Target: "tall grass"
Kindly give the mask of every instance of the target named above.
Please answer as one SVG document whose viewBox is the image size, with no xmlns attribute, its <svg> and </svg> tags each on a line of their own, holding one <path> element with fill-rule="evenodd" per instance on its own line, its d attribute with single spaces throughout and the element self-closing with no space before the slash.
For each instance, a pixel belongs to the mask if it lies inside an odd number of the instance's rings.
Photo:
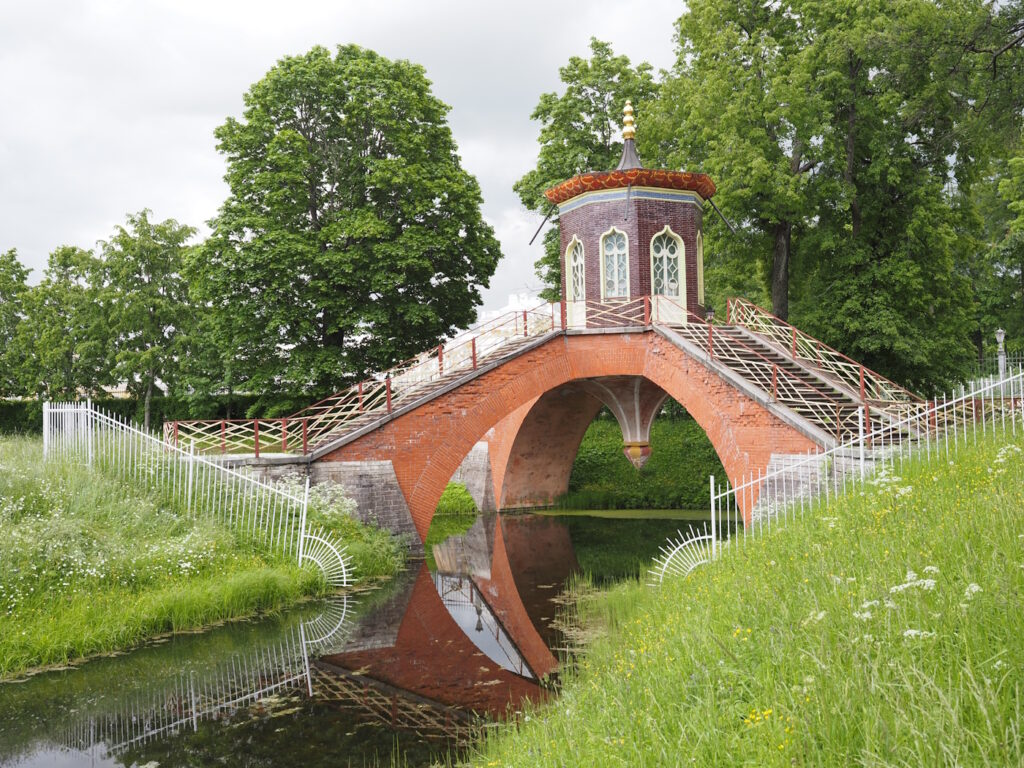
<svg viewBox="0 0 1024 768">
<path fill-rule="evenodd" d="M 850 765 L 1023 765 L 1024 759 L 1024 442 L 1002 445 L 981 438 L 976 448 L 962 450 L 952 463 L 918 460 L 904 465 L 901 476 L 881 474 L 861 493 L 827 501 L 809 515 L 656 590 L 637 582 L 624 584 L 581 606 L 584 619 L 610 628 L 565 675 L 564 692 L 551 705 L 530 709 L 516 724 L 493 734 L 472 760 L 481 766 Z"/>
<path fill-rule="evenodd" d="M 320 593 L 326 588 L 316 572 L 297 568 L 293 562 L 217 523 L 211 515 L 182 516 L 157 493 L 144 492 L 87 468 L 63 462 L 43 462 L 39 438 L 0 437 L 0 679 L 30 667 L 62 663 L 96 652 L 127 648 L 156 633 L 195 627 L 284 605 L 304 595 Z M 357 577 L 392 574 L 401 566 L 402 550 L 385 532 L 369 529 L 342 515 L 332 518 L 319 509 L 310 514 L 327 519 L 344 540 L 351 541 Z"/>
</svg>

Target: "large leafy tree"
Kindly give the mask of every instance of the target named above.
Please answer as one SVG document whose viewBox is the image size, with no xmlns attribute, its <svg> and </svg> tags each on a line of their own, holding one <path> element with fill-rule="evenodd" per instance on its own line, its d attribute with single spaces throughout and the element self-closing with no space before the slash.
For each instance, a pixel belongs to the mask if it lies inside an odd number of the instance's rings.
<svg viewBox="0 0 1024 768">
<path fill-rule="evenodd" d="M 102 243 L 102 285 L 100 295 L 113 336 L 114 373 L 143 404 L 144 428 L 149 429 L 153 393 L 161 383 L 166 389 L 174 382 L 179 365 L 178 336 L 191 318 L 188 302 L 188 287 L 183 274 L 183 257 L 187 240 L 195 233 L 194 229 L 170 219 L 160 222 L 150 222 L 150 210 L 127 216 L 127 227 L 119 226 L 110 240 Z"/>
<path fill-rule="evenodd" d="M 111 384 L 111 331 L 100 299 L 101 263 L 91 251 L 63 245 L 50 254 L 42 281 L 24 293 L 24 319 L 18 325 L 8 356 L 18 376 L 22 392 L 52 399 L 76 398 L 83 394 L 100 393 L 103 385 Z"/>
<path fill-rule="evenodd" d="M 795 0 L 786 4 L 740 0 L 693 0 L 680 20 L 678 62 L 664 85 L 646 141 L 654 143 L 657 155 L 670 165 L 694 164 L 714 177 L 719 188 L 718 201 L 740 231 L 714 240 L 732 263 L 761 274 L 776 314 L 786 318 L 792 301 L 795 321 L 840 348 L 888 374 L 925 389 L 964 374 L 968 362 L 971 294 L 961 267 L 972 242 L 972 214 L 961 203 L 993 150 L 1019 118 L 1019 95 L 1010 83 L 1016 64 L 1012 21 L 979 0 L 940 4 L 921 0 Z M 998 62 L 999 76 L 993 81 L 992 62 Z"/>
<path fill-rule="evenodd" d="M 230 118 L 216 130 L 220 151 L 227 156 L 230 196 L 211 223 L 212 235 L 189 263 L 189 273 L 206 310 L 220 315 L 207 326 L 222 350 L 224 376 L 257 390 L 331 391 L 353 376 L 409 356 L 475 319 L 481 288 L 486 287 L 500 257 L 499 245 L 480 213 L 481 195 L 476 180 L 462 168 L 446 118 L 448 107 L 434 97 L 422 68 L 406 61 L 393 61 L 352 45 L 339 47 L 335 55 L 320 46 L 303 55 L 283 58 L 246 93 L 243 119 Z"/>
<path fill-rule="evenodd" d="M 789 284 L 794 241 L 812 220 L 818 199 L 835 190 L 821 181 L 822 139 L 827 130 L 829 110 L 822 97 L 809 56 L 812 31 L 787 7 L 750 0 L 693 0 L 679 21 L 677 63 L 665 82 L 648 128 L 637 135 L 643 149 L 663 165 L 709 172 L 718 187 L 716 202 L 728 218 L 739 226 L 736 234 L 726 233 L 712 220 L 716 237 L 709 237 L 709 261 L 724 261 L 734 266 L 747 262 L 746 271 L 764 276 L 774 313 L 785 320 L 789 313 Z"/>
<path fill-rule="evenodd" d="M 616 56 L 608 43 L 593 39 L 590 44 L 591 58 L 573 57 L 560 70 L 564 93 L 543 93 L 531 117 L 541 124 L 537 166 L 525 174 L 514 186 L 524 206 L 545 216 L 552 207 L 542 194 L 546 189 L 584 171 L 605 171 L 615 168 L 621 156 L 622 109 L 626 100 L 631 99 L 640 121 L 658 91 L 650 64 L 642 63 L 634 67 L 626 56 Z M 536 262 L 536 272 L 546 286 L 541 296 L 553 301 L 560 300 L 561 276 L 558 229 L 555 225 L 544 234 L 544 255 Z"/>
<path fill-rule="evenodd" d="M 19 263 L 16 250 L 12 249 L 0 254 L 0 396 L 10 396 L 22 393 L 16 376 L 15 337 L 18 326 L 24 318 L 24 300 L 28 289 L 26 281 L 30 272 Z"/>
</svg>

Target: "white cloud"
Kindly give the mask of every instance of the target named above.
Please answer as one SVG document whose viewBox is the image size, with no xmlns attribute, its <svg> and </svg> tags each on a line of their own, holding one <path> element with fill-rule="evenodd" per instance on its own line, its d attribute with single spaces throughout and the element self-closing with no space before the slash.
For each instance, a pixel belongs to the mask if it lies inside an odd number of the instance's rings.
<svg viewBox="0 0 1024 768">
<path fill-rule="evenodd" d="M 49 252 L 63 243 L 92 247 L 129 213 L 149 206 L 159 218 L 172 217 L 202 229 L 226 195 L 223 160 L 216 152 L 213 131 L 227 116 L 241 113 L 242 94 L 282 56 L 300 53 L 315 45 L 361 44 L 392 58 L 405 58 L 423 65 L 438 97 L 451 106 L 450 119 L 465 167 L 479 178 L 485 202 L 484 213 L 499 235 L 505 256 L 485 296 L 485 309 L 503 307 L 509 295 L 540 287 L 532 266 L 540 254 L 540 240 L 527 247 L 540 218 L 523 210 L 510 187 L 535 161 L 537 126 L 528 119 L 541 93 L 559 89 L 558 70 L 571 55 L 587 55 L 590 36 L 611 41 L 616 52 L 661 68 L 672 65 L 674 21 L 684 9 L 681 2 L 525 2 L 496 4 L 455 0 L 444 2 L 269 2 L 66 0 L 46 3 L 6 3 L 0 10 L 0 180 L 0 251 L 14 246 L 37 280 Z"/>
</svg>

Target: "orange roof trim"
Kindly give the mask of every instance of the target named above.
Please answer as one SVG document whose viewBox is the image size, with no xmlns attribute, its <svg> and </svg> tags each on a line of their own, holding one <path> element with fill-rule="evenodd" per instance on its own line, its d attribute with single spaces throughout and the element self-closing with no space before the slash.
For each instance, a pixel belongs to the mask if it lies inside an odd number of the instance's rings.
<svg viewBox="0 0 1024 768">
<path fill-rule="evenodd" d="M 715 184 L 709 176 L 702 173 L 638 168 L 634 169 L 580 174 L 547 190 L 544 194 L 549 201 L 557 205 L 587 192 L 632 186 L 694 191 L 706 200 L 716 193 Z"/>
</svg>

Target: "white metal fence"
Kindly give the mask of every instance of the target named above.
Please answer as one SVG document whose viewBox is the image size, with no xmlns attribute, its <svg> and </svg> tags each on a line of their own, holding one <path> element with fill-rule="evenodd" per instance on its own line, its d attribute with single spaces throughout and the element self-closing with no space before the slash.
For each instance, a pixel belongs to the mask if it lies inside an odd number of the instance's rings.
<svg viewBox="0 0 1024 768">
<path fill-rule="evenodd" d="M 44 403 L 43 416 L 44 459 L 82 462 L 99 471 L 160 494 L 181 514 L 211 516 L 256 544 L 297 561 L 317 565 L 331 586 L 345 586 L 349 583 L 350 562 L 343 547 L 325 530 L 310 528 L 307 519 L 309 500 L 309 479 L 301 496 L 220 464 L 216 461 L 168 443 L 86 402 L 82 403 Z"/>
<path fill-rule="evenodd" d="M 726 538 L 739 546 L 811 510 L 819 499 L 829 500 L 860 488 L 883 470 L 897 473 L 911 456 L 949 460 L 963 446 L 976 444 L 979 436 L 1015 437 L 1020 429 L 1024 435 L 1024 369 L 1000 379 L 991 377 L 968 391 L 931 400 L 904 418 L 895 419 L 857 437 L 828 450 L 798 455 L 773 455 L 768 471 L 738 478 L 738 483 L 720 482 L 712 475 L 709 480 L 711 515 L 709 531 L 693 529 L 668 541 L 650 572 L 653 584 L 659 584 L 667 574 L 684 575 L 697 565 L 720 556 Z M 860 413 L 860 425 L 866 421 Z"/>
</svg>

